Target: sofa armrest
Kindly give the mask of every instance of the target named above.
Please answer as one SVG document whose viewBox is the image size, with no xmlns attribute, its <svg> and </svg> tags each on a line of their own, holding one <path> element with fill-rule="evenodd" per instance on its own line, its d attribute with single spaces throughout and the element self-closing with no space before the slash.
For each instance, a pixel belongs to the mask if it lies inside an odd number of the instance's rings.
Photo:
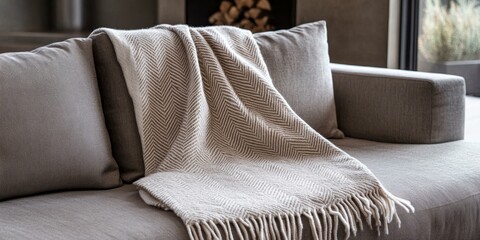
<svg viewBox="0 0 480 240">
<path fill-rule="evenodd" d="M 465 111 L 465 86 L 464 79 L 458 76 L 378 68 L 335 64 L 331 64 L 338 124 L 340 130 L 344 132 L 346 136 L 384 142 L 401 143 L 423 143 L 428 144 L 459 140 L 464 139 Z"/>
</svg>

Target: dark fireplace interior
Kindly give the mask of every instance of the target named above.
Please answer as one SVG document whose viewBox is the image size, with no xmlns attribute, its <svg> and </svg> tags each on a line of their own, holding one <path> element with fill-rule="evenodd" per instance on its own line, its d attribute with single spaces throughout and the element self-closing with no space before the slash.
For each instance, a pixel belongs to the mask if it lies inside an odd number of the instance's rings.
<svg viewBox="0 0 480 240">
<path fill-rule="evenodd" d="M 272 9 L 267 11 L 262 10 L 262 16 L 268 15 L 268 20 L 269 28 L 260 31 L 273 30 L 292 28 L 295 24 L 296 2 L 295 0 L 244 0 L 244 2 L 258 3 L 260 1 L 268 1 Z M 226 5 L 233 6 L 239 6 L 239 2 L 243 0 L 186 0 L 186 21 L 188 25 L 195 26 L 206 26 L 215 25 L 209 22 L 209 18 L 214 14 L 219 11 L 222 2 L 230 2 Z M 242 19 L 245 11 L 249 9 L 245 6 L 240 9 L 243 9 L 240 14 Z M 221 23 L 216 25 L 234 25 L 239 26 L 239 19 L 236 24 L 232 23 L 233 24 Z M 250 20 L 255 24 L 254 18 Z M 253 8 L 255 8 L 254 4 Z"/>
</svg>

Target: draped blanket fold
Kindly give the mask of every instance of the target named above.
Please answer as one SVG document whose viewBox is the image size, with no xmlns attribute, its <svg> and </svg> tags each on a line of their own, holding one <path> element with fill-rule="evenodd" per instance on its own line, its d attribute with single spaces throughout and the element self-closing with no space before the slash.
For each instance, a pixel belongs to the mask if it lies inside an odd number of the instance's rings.
<svg viewBox="0 0 480 240">
<path fill-rule="evenodd" d="M 130 31 L 102 29 L 96 31 L 106 31 L 113 43 L 133 101 L 144 154 L 146 176 L 135 183 L 144 201 L 148 204 L 173 211 L 183 220 L 191 239 L 302 239 L 303 219 L 307 219 L 314 239 L 336 239 L 339 226 L 343 224 L 347 237 L 363 228 L 364 224 L 388 232 L 388 225 L 394 217 L 399 221 L 396 207 L 400 206 L 408 211 L 413 209 L 409 202 L 391 195 L 364 165 L 339 149 L 311 128 L 295 114 L 274 87 L 258 47 L 250 32 L 230 27 L 190 28 L 186 26 L 161 25 L 154 28 Z"/>
</svg>

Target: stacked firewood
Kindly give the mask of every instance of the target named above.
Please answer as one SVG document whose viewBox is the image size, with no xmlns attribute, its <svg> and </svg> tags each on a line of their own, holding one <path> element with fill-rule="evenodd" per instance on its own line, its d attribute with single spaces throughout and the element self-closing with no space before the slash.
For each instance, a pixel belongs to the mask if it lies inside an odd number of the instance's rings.
<svg viewBox="0 0 480 240">
<path fill-rule="evenodd" d="M 219 10 L 210 16 L 209 22 L 214 25 L 231 25 L 250 30 L 254 32 L 259 32 L 272 30 L 275 28 L 270 23 L 270 18 L 271 6 L 269 0 L 223 0 L 219 6 Z"/>
</svg>

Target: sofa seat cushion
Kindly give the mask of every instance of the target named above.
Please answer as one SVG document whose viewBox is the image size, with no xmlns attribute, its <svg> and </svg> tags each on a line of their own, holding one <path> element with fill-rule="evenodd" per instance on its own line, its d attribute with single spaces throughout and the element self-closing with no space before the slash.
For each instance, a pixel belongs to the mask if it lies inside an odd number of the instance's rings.
<svg viewBox="0 0 480 240">
<path fill-rule="evenodd" d="M 456 142 L 434 145 L 412 145 L 390 144 L 354 139 L 334 140 L 336 145 L 366 164 L 390 191 L 397 196 L 410 200 L 416 208 L 415 214 L 407 214 L 402 210 L 398 210 L 402 221 L 402 228 L 398 229 L 395 224 L 390 226 L 390 235 L 378 237 L 376 231 L 365 230 L 352 239 L 456 239 L 478 239 L 480 232 L 480 143 Z M 148 206 L 143 202 L 132 184 L 112 190 L 65 192 L 12 200 L 0 203 L 0 239 L 167 239 L 171 240 L 188 239 L 183 222 L 172 213 Z M 310 229 L 304 229 L 304 239 L 311 239 Z M 344 231 L 340 229 L 339 236 Z"/>
<path fill-rule="evenodd" d="M 431 145 L 391 144 L 348 138 L 332 142 L 339 147 L 365 164 L 380 180 L 384 186 L 396 196 L 410 200 L 416 210 L 414 214 L 407 214 L 402 210 L 398 211 L 402 221 L 402 229 L 391 226 L 389 238 L 394 239 L 480 239 L 480 142 L 472 142 L 460 141 Z M 358 235 L 358 239 L 369 239 L 374 236 L 363 232 Z"/>
<path fill-rule="evenodd" d="M 182 221 L 171 212 L 162 211 L 145 204 L 138 194 L 136 188 L 132 185 L 125 185 L 119 188 L 100 191 L 75 191 L 50 194 L 1 202 L 0 207 L 0 239 L 139 239 L 188 239 Z"/>
</svg>

